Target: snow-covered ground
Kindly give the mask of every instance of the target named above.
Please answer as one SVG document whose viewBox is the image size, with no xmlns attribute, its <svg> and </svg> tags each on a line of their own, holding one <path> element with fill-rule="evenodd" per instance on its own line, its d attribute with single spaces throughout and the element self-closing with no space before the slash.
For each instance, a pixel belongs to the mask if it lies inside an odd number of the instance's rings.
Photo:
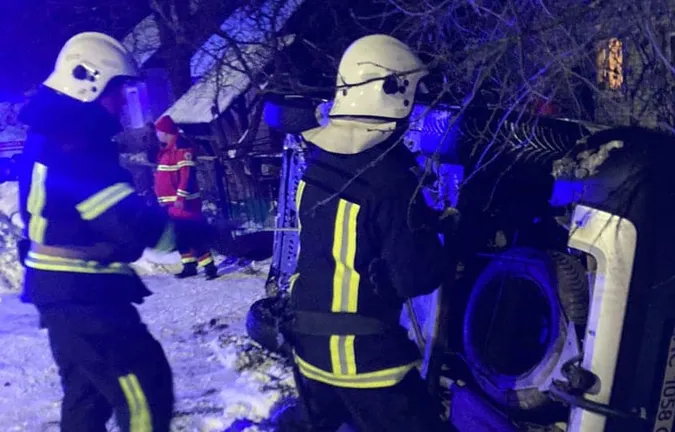
<svg viewBox="0 0 675 432">
<path fill-rule="evenodd" d="M 20 216 L 18 212 L 18 184 L 15 182 L 5 182 L 0 185 L 0 293 L 5 292 L 15 292 L 19 289 L 23 275 L 23 270 L 17 258 L 17 234 L 21 231 L 22 224 Z"/>
<path fill-rule="evenodd" d="M 244 418 L 257 423 L 268 417 L 274 406 L 293 393 L 291 370 L 280 359 L 264 351 L 245 337 L 245 315 L 251 303 L 264 295 L 264 272 L 256 273 L 247 270 L 236 272 L 215 281 L 207 282 L 197 278 L 180 281 L 167 274 L 158 274 L 144 277 L 153 294 L 139 308 L 145 321 L 164 347 L 174 372 L 177 398 L 174 431 L 225 431 L 234 424 L 238 430 Z M 30 306 L 20 303 L 16 294 L 3 294 L 0 306 L 0 344 L 3 348 L 0 360 L 0 431 L 57 431 L 61 393 L 57 372 L 52 360 L 45 331 L 38 328 L 36 311 Z"/>
</svg>

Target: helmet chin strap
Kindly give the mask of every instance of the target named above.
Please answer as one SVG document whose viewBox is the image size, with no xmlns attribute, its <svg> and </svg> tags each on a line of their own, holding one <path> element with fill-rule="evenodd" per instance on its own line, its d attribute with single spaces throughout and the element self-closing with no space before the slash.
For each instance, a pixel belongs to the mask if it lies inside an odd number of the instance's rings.
<svg viewBox="0 0 675 432">
<path fill-rule="evenodd" d="M 330 116 L 331 119 L 343 122 L 352 122 L 355 124 L 379 126 L 379 125 L 396 124 L 396 130 L 403 128 L 407 129 L 410 125 L 410 121 L 409 116 L 402 119 L 398 119 L 375 117 L 353 116 Z"/>
</svg>

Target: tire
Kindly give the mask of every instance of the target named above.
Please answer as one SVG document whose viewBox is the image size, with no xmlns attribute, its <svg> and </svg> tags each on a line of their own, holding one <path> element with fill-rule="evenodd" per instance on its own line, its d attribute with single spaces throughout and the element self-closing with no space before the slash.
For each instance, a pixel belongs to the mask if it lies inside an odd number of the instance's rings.
<svg viewBox="0 0 675 432">
<path fill-rule="evenodd" d="M 316 103 L 310 99 L 302 97 L 284 96 L 275 96 L 268 99 L 265 103 L 263 114 L 264 121 L 271 129 L 282 132 L 286 134 L 296 134 L 319 126 L 315 113 Z"/>
<path fill-rule="evenodd" d="M 257 301 L 252 304 L 248 312 L 246 320 L 246 328 L 248 336 L 269 351 L 285 354 L 289 353 L 288 347 L 283 338 L 280 331 L 280 324 L 285 308 L 285 300 L 280 297 L 268 297 Z"/>
<path fill-rule="evenodd" d="M 584 266 L 575 258 L 563 253 L 552 251 L 547 252 L 528 248 L 515 248 L 505 252 L 499 257 L 490 262 L 478 278 L 470 294 L 464 319 L 463 336 L 465 356 L 472 374 L 480 388 L 495 402 L 503 407 L 524 410 L 537 409 L 549 404 L 552 400 L 538 388 L 551 376 L 563 350 L 569 321 L 580 327 L 586 326 L 589 307 L 589 289 Z M 509 309 L 509 297 L 513 297 L 514 316 L 500 316 L 492 310 Z M 493 332 L 503 332 L 493 344 L 490 338 Z M 496 303 L 490 299 L 494 290 L 498 295 Z M 509 345 L 504 351 L 499 351 L 500 345 Z M 509 337 L 509 330 L 516 334 Z"/>
</svg>

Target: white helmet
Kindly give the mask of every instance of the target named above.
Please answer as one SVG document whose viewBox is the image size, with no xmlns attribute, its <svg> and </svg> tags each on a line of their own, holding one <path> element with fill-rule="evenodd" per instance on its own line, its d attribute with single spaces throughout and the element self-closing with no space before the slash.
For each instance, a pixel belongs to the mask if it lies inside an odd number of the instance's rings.
<svg viewBox="0 0 675 432">
<path fill-rule="evenodd" d="M 406 45 L 397 39 L 386 35 L 376 34 L 361 38 L 351 44 L 344 53 L 339 66 L 337 82 L 337 91 L 332 108 L 329 113 L 330 122 L 325 126 L 305 131 L 302 135 L 306 140 L 327 151 L 343 154 L 357 154 L 387 140 L 394 132 L 398 126 L 397 121 L 406 118 L 411 114 L 416 93 L 422 78 L 429 73 L 421 59 Z"/>
<path fill-rule="evenodd" d="M 112 79 L 118 77 L 138 78 L 140 75 L 138 67 L 133 57 L 119 41 L 105 34 L 94 32 L 85 32 L 77 35 L 68 40 L 60 52 L 56 62 L 55 69 L 43 84 L 47 87 L 82 102 L 90 102 L 97 99 Z"/>
<path fill-rule="evenodd" d="M 339 65 L 337 81 L 337 90 L 333 107 L 330 112 L 329 116 L 373 117 L 397 120 L 407 118 L 412 110 L 415 96 L 420 80 L 429 73 L 427 68 L 418 56 L 404 43 L 390 36 L 378 34 L 363 37 L 352 43 L 344 53 Z"/>
</svg>

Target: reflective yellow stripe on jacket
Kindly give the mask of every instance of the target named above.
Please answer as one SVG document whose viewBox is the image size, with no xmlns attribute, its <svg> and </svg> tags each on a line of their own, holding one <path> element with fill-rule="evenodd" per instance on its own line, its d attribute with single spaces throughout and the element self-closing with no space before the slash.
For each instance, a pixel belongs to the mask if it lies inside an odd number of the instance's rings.
<svg viewBox="0 0 675 432">
<path fill-rule="evenodd" d="M 379 388 L 393 386 L 402 380 L 411 369 L 419 365 L 421 361 L 416 361 L 408 364 L 391 368 L 370 372 L 359 373 L 355 356 L 354 344 L 356 336 L 352 335 L 335 335 L 330 337 L 329 344 L 331 363 L 331 371 L 323 370 L 307 362 L 295 354 L 295 359 L 301 373 L 308 378 L 334 386 L 353 388 Z M 355 268 L 357 224 L 360 206 L 341 198 L 338 203 L 334 227 L 333 244 L 332 253 L 335 266 L 333 281 L 331 312 L 340 313 L 358 313 L 358 302 L 360 275 Z M 304 182 L 299 185 L 297 199 L 299 201 L 304 191 Z"/>
<path fill-rule="evenodd" d="M 168 203 L 172 203 L 177 201 L 179 197 L 186 200 L 199 199 L 201 196 L 199 192 L 191 194 L 191 193 L 178 189 L 177 195 L 162 196 L 157 197 L 159 203 L 163 204 Z"/>
<path fill-rule="evenodd" d="M 75 206 L 80 213 L 83 220 L 94 220 L 128 196 L 134 193 L 134 189 L 127 183 L 118 183 L 101 190 Z"/>
<path fill-rule="evenodd" d="M 173 172 L 178 171 L 182 168 L 187 167 L 196 167 L 196 163 L 193 161 L 183 160 L 185 161 L 181 161 L 174 165 L 171 165 L 161 164 L 157 166 L 157 171 L 168 172 Z"/>
<path fill-rule="evenodd" d="M 121 274 L 128 275 L 135 274 L 129 265 L 122 263 L 118 263 L 102 264 L 96 261 L 88 261 L 79 259 L 65 258 L 31 252 L 29 252 L 25 262 L 26 267 L 40 270 L 62 272 L 67 272 L 91 274 Z"/>
<path fill-rule="evenodd" d="M 343 313 L 357 313 L 358 291 L 360 276 L 354 267 L 356 251 L 356 231 L 357 217 L 360 209 L 359 205 L 340 199 L 338 205 L 335 223 L 333 245 L 333 258 L 335 262 L 335 269 L 333 277 L 333 294 L 331 311 Z M 336 335 L 330 337 L 330 355 L 333 372 L 342 375 L 353 375 L 357 374 L 354 350 L 354 335 Z"/>
<path fill-rule="evenodd" d="M 392 368 L 380 370 L 373 372 L 349 375 L 325 371 L 310 364 L 295 354 L 295 360 L 302 375 L 310 379 L 338 387 L 355 388 L 377 388 L 390 387 L 399 383 L 407 375 L 409 371 L 421 364 L 421 361 L 416 361 L 412 363 Z"/>
<path fill-rule="evenodd" d="M 39 270 L 62 272 L 69 272 L 91 274 L 121 274 L 130 275 L 134 273 L 129 265 L 121 263 L 102 264 L 96 261 L 56 256 L 30 251 L 27 256 L 25 262 L 26 267 Z M 44 237 L 48 222 L 43 213 L 46 201 L 46 190 L 45 185 L 48 170 L 46 166 L 35 162 L 32 174 L 31 188 L 28 196 L 27 209 L 30 214 L 30 220 L 28 230 L 29 239 L 36 244 L 44 245 L 45 241 Z M 94 220 L 135 191 L 128 183 L 117 183 L 94 194 L 76 206 L 82 220 L 89 221 Z"/>
<path fill-rule="evenodd" d="M 187 200 L 196 199 L 200 198 L 200 194 L 199 192 L 193 193 L 180 189 L 178 189 L 177 192 L 177 196 L 183 198 Z"/>
<path fill-rule="evenodd" d="M 32 171 L 31 188 L 29 192 L 27 203 L 27 209 L 30 214 L 30 219 L 28 229 L 28 235 L 30 240 L 39 244 L 43 244 L 45 233 L 47 226 L 47 221 L 42 214 L 46 201 L 46 193 L 45 184 L 48 170 L 46 166 L 39 163 L 35 163 Z"/>
<path fill-rule="evenodd" d="M 176 202 L 177 200 L 177 196 L 162 196 L 158 197 L 158 202 L 161 203 L 167 203 Z"/>
</svg>

